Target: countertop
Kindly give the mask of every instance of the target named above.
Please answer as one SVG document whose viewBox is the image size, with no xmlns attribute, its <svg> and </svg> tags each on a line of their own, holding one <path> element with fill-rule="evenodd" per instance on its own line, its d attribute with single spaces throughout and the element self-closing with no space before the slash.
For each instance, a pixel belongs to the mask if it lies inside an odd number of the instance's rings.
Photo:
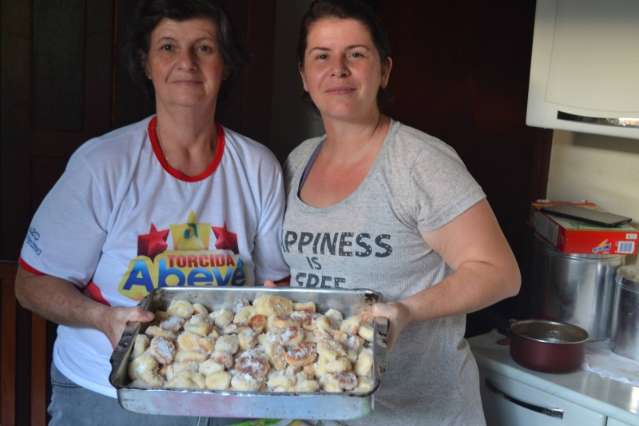
<svg viewBox="0 0 639 426">
<path fill-rule="evenodd" d="M 473 337 L 468 340 L 480 368 L 488 369 L 507 377 L 524 383 L 548 393 L 593 410 L 623 422 L 633 425 L 639 425 L 639 387 L 603 377 L 595 373 L 581 369 L 573 373 L 553 374 L 537 372 L 518 365 L 510 356 L 508 346 L 497 343 L 503 336 L 494 331 L 489 333 Z"/>
</svg>

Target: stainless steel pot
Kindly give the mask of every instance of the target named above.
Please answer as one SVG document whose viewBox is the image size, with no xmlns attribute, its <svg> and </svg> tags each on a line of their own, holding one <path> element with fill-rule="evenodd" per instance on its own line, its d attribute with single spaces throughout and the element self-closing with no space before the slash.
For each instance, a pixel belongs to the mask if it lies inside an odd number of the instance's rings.
<svg viewBox="0 0 639 426">
<path fill-rule="evenodd" d="M 616 277 L 616 290 L 614 302 L 613 319 L 613 328 L 611 340 L 611 347 L 614 353 L 639 361 L 639 267 L 633 265 L 619 268 Z"/>
<path fill-rule="evenodd" d="M 535 289 L 534 312 L 536 316 L 579 326 L 587 331 L 591 340 L 602 340 L 610 337 L 611 327 L 611 317 L 615 287 L 614 282 L 616 270 L 624 262 L 624 255 L 601 255 L 564 253 L 560 252 L 536 234 L 535 241 L 532 275 L 533 285 Z"/>
</svg>

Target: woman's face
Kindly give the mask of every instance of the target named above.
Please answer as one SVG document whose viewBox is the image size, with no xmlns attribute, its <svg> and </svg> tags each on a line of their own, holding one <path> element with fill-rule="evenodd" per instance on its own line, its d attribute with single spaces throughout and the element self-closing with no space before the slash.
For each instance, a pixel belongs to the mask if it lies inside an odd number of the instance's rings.
<svg viewBox="0 0 639 426">
<path fill-rule="evenodd" d="M 304 86 L 323 117 L 329 117 L 356 121 L 373 117 L 378 113 L 377 96 L 379 89 L 387 86 L 392 64 L 390 58 L 383 64 L 366 26 L 356 19 L 324 18 L 313 23 L 309 28 L 303 66 L 300 70 Z"/>
<path fill-rule="evenodd" d="M 155 92 L 156 102 L 165 106 L 175 106 L 190 107 L 214 105 L 225 73 L 223 58 L 218 46 L 217 27 L 210 19 L 201 18 L 178 21 L 166 19 L 161 20 L 151 33 L 149 48 L 145 67 L 148 78 L 152 80 Z"/>
</svg>

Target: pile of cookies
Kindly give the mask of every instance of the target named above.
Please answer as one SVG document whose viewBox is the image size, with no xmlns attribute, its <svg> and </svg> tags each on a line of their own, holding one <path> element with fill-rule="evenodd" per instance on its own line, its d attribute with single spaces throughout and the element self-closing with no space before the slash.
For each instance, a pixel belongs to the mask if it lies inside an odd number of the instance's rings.
<svg viewBox="0 0 639 426">
<path fill-rule="evenodd" d="M 372 344 L 374 331 L 371 323 L 363 321 L 359 314 L 345 318 L 339 310 L 330 309 L 320 314 L 314 302 L 297 303 L 279 295 L 265 294 L 252 301 L 241 301 L 231 309 L 224 307 L 210 310 L 206 306 L 180 299 L 173 299 L 166 311 L 155 311 L 156 320 L 136 337 L 128 370 L 132 387 L 228 390 L 263 392 L 337 392 L 368 393 L 375 387 Z"/>
</svg>

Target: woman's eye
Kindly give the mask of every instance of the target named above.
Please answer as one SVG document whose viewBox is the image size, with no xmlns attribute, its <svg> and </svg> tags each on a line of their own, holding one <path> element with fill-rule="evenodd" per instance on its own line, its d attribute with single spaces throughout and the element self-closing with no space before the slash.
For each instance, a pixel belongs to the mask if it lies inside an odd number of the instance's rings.
<svg viewBox="0 0 639 426">
<path fill-rule="evenodd" d="M 203 53 L 212 53 L 213 51 L 213 47 L 208 45 L 203 45 L 199 46 L 199 51 Z"/>
<path fill-rule="evenodd" d="M 169 52 L 174 50 L 174 46 L 170 44 L 163 44 L 160 46 L 160 50 Z"/>
<path fill-rule="evenodd" d="M 321 54 L 316 55 L 315 59 L 320 60 L 324 60 L 328 58 L 328 55 L 323 53 Z"/>
<path fill-rule="evenodd" d="M 362 52 L 354 51 L 356 52 L 351 52 L 351 57 L 356 58 L 361 58 L 365 57 L 364 53 Z"/>
</svg>

